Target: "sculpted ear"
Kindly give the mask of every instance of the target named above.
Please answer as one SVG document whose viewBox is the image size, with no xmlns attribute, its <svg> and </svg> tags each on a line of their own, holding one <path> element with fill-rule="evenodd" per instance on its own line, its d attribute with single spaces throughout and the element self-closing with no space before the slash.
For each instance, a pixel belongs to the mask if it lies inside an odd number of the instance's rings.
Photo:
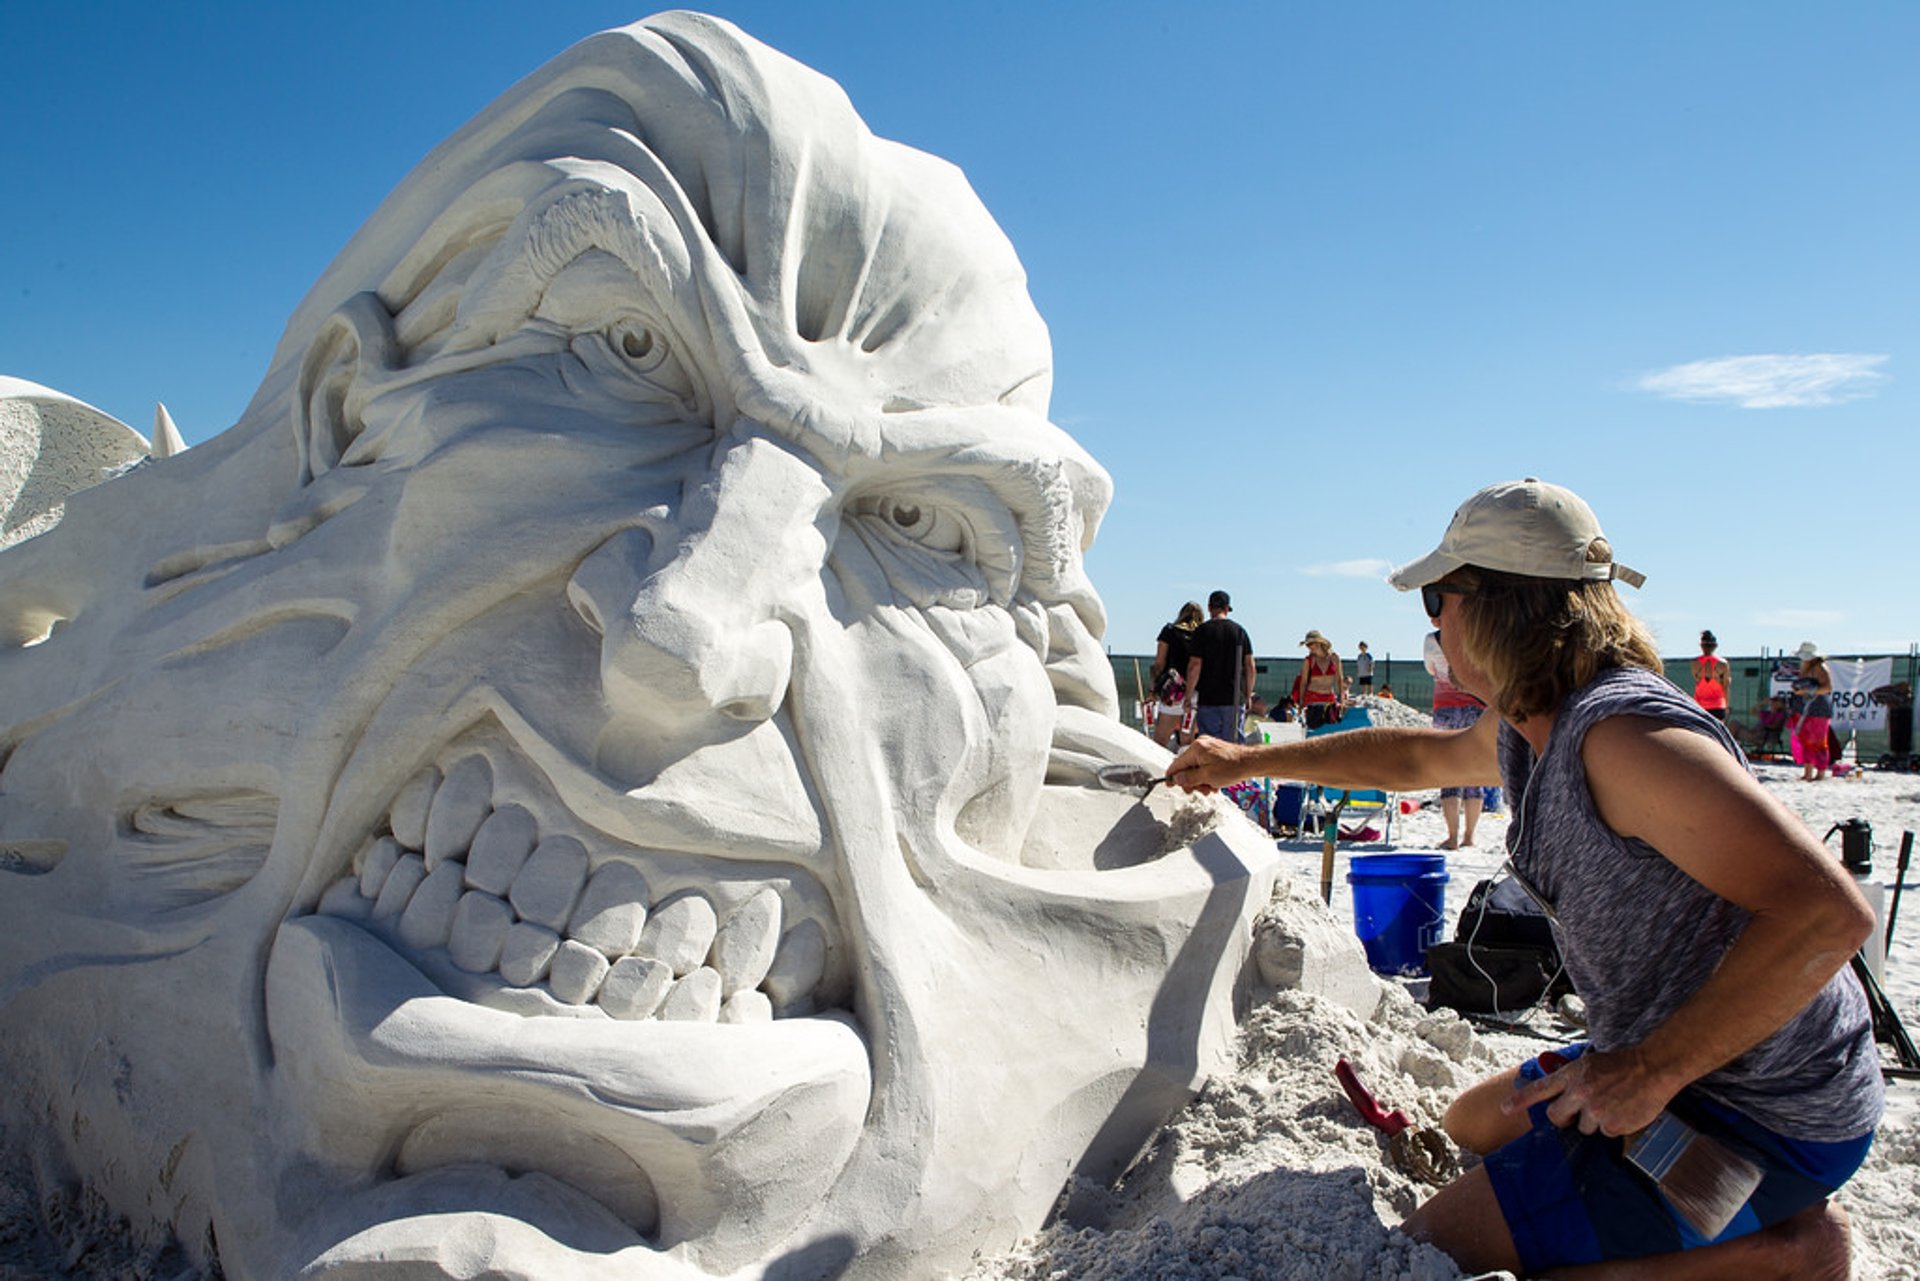
<svg viewBox="0 0 1920 1281">
<path fill-rule="evenodd" d="M 398 348 L 390 313 L 375 293 L 369 291 L 354 295 L 328 318 L 302 360 L 294 407 L 295 428 L 301 461 L 301 485 L 309 485 L 340 464 L 364 427 L 362 415 L 369 393 L 395 368 Z"/>
<path fill-rule="evenodd" d="M 301 362 L 292 411 L 300 468 L 299 487 L 274 515 L 267 531 L 267 543 L 274 548 L 286 547 L 355 503 L 370 486 L 351 471 L 354 464 L 369 461 L 364 416 L 366 406 L 395 366 L 398 347 L 389 312 L 373 292 L 361 292 L 348 300 L 324 322 Z"/>
</svg>

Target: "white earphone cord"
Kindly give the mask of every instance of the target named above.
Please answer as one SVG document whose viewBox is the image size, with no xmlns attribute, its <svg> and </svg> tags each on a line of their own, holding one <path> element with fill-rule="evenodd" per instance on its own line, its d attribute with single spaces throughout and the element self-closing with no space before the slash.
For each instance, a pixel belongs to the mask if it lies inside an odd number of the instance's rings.
<svg viewBox="0 0 1920 1281">
<path fill-rule="evenodd" d="M 1539 767 L 1537 762 L 1515 807 L 1514 831 L 1507 845 L 1509 851 L 1481 899 L 1471 932 L 1465 942 L 1467 960 L 1477 974 L 1487 982 L 1493 994 L 1493 1012 L 1495 1017 L 1514 1024 L 1533 1011 L 1565 972 L 1564 962 L 1560 958 L 1557 943 L 1560 924 L 1551 903 L 1516 871 L 1512 852 L 1520 847 L 1525 834 L 1526 804 L 1531 791 L 1531 782 Z M 1487 913 L 1494 889 L 1502 875 L 1510 876 L 1540 907 L 1556 931 L 1556 969 L 1539 995 L 1523 1009 L 1512 1015 L 1507 1015 L 1499 1008 L 1499 983 L 1480 964 L 1474 956 L 1474 944 Z"/>
</svg>

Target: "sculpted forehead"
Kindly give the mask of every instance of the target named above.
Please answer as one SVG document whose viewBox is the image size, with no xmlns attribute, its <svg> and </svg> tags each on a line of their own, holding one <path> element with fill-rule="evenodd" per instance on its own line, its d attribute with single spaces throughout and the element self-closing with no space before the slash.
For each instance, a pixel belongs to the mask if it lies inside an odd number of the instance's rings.
<svg viewBox="0 0 1920 1281">
<path fill-rule="evenodd" d="M 484 249 L 509 237 L 567 192 L 596 186 L 624 188 L 655 257 L 688 269 L 709 317 L 775 367 L 836 371 L 844 387 L 864 389 L 872 410 L 1006 402 L 1045 413 L 1050 355 L 1045 328 L 1027 297 L 1018 260 L 957 169 L 941 160 L 870 135 L 837 85 L 710 17 L 676 12 L 589 39 L 529 77 L 434 152 L 382 205 L 305 300 L 288 327 L 269 383 L 284 381 L 327 317 L 354 293 L 372 288 L 396 315 L 449 286 Z"/>
<path fill-rule="evenodd" d="M 1100 610 L 1077 564 L 1111 496 L 1106 473 L 1047 419 L 1050 347 L 1012 249 L 953 165 L 869 134 L 836 85 L 714 19 L 681 12 L 592 38 L 531 76 L 435 152 L 387 199 L 304 302 L 290 325 L 261 398 L 304 437 L 303 480 L 330 468 L 360 425 L 316 428 L 310 419 L 326 361 L 353 363 L 358 400 L 507 357 L 557 332 L 606 335 L 617 357 L 659 362 L 647 421 L 671 417 L 725 434 L 740 421 L 793 441 L 850 484 L 888 468 L 991 476 L 1017 513 L 1035 590 L 1074 606 L 1095 627 Z M 445 415 L 435 438 L 459 428 Z"/>
</svg>

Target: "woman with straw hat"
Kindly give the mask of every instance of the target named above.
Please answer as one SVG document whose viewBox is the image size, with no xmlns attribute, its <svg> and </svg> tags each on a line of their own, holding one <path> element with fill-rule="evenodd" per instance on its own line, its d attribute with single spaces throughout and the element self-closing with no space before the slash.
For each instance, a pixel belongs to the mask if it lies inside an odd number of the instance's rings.
<svg viewBox="0 0 1920 1281">
<path fill-rule="evenodd" d="M 1340 659 L 1334 652 L 1330 641 L 1317 629 L 1310 629 L 1300 643 L 1309 650 L 1296 683 L 1298 692 L 1296 700 L 1304 709 L 1305 722 L 1310 731 L 1338 718 L 1338 710 L 1343 702 L 1346 680 Z"/>
<path fill-rule="evenodd" d="M 1803 767 L 1803 781 L 1820 781 L 1826 779 L 1831 762 L 1832 679 L 1824 657 L 1811 642 L 1803 642 L 1796 656 L 1800 661 L 1800 669 L 1791 686 L 1802 707 L 1794 730 L 1796 758 Z"/>
</svg>

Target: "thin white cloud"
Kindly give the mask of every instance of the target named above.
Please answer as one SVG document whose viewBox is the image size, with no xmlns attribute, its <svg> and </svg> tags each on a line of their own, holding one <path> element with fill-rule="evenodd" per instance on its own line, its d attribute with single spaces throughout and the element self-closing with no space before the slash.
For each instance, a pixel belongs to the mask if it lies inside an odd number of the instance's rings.
<svg viewBox="0 0 1920 1281">
<path fill-rule="evenodd" d="M 1752 409 L 1830 405 L 1872 394 L 1874 384 L 1888 377 L 1878 369 L 1889 360 L 1887 354 L 1815 353 L 1803 355 L 1770 354 L 1727 357 L 1689 362 L 1640 377 L 1635 387 L 1666 398 L 1697 402 L 1726 402 Z"/>
<path fill-rule="evenodd" d="M 1303 567 L 1302 572 L 1310 576 L 1321 577 L 1343 577 L 1377 579 L 1384 578 L 1394 566 L 1393 562 L 1380 559 L 1357 559 Z"/>
<path fill-rule="evenodd" d="M 1810 630 L 1837 625 L 1844 621 L 1845 613 L 1837 610 L 1787 607 L 1757 612 L 1754 616 L 1754 621 L 1758 626 L 1786 629 Z"/>
</svg>

